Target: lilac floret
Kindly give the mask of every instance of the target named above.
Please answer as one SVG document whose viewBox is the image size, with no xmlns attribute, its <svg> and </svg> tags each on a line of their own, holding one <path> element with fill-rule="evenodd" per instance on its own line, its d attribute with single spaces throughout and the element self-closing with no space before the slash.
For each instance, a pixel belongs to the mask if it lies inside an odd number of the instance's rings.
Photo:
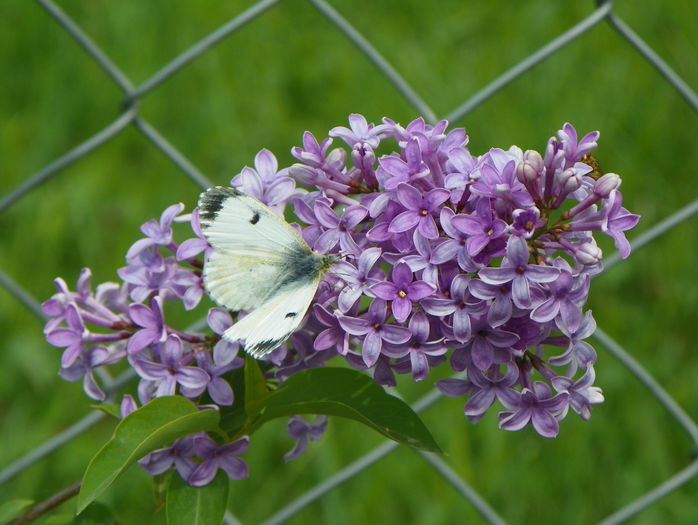
<svg viewBox="0 0 698 525">
<path fill-rule="evenodd" d="M 235 480 L 246 478 L 248 474 L 248 468 L 246 462 L 238 457 L 238 456 L 246 451 L 249 445 L 249 438 L 245 437 L 219 447 L 206 433 L 195 436 L 193 447 L 195 454 L 203 461 L 195 467 L 186 479 L 190 485 L 199 487 L 209 484 L 214 478 L 219 468 L 225 471 L 229 478 Z"/>
</svg>

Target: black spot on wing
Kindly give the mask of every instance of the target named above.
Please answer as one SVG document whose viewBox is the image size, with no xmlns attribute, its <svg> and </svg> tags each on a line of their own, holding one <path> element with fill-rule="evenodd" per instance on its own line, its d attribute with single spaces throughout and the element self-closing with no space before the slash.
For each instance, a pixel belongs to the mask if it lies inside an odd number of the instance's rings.
<svg viewBox="0 0 698 525">
<path fill-rule="evenodd" d="M 216 217 L 227 199 L 239 196 L 243 194 L 235 188 L 217 187 L 209 189 L 200 195 L 198 206 L 199 210 L 199 215 L 202 222 L 202 227 L 207 227 Z"/>
<path fill-rule="evenodd" d="M 285 316 L 285 318 L 292 318 L 297 316 L 299 314 L 296 312 L 288 312 Z"/>
<path fill-rule="evenodd" d="M 260 218 L 260 214 L 259 213 L 255 211 L 252 217 L 249 222 L 254 225 L 258 222 Z"/>
</svg>

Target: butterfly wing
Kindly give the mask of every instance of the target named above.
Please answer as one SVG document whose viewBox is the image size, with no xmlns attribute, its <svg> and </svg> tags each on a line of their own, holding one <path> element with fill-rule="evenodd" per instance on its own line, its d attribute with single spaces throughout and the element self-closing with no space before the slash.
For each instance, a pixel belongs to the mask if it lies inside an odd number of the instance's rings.
<svg viewBox="0 0 698 525">
<path fill-rule="evenodd" d="M 323 257 L 313 252 L 307 244 L 288 224 L 265 205 L 233 188 L 215 187 L 203 193 L 199 201 L 200 222 L 203 234 L 214 249 L 205 264 L 203 274 L 205 287 L 213 299 L 231 311 L 249 310 L 248 314 L 224 332 L 224 338 L 231 341 L 245 341 L 245 350 L 255 357 L 260 357 L 274 350 L 297 329 L 316 291 L 326 262 Z"/>
<path fill-rule="evenodd" d="M 255 358 L 261 357 L 274 350 L 298 328 L 315 294 L 319 283 L 319 278 L 294 286 L 288 286 L 284 288 L 225 331 L 223 338 L 232 341 L 244 340 L 244 350 Z"/>
</svg>

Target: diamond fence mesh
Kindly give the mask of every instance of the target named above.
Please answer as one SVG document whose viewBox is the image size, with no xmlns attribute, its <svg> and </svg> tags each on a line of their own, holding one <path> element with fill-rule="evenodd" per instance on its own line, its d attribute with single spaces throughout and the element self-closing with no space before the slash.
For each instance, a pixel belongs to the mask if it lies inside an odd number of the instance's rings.
<svg viewBox="0 0 698 525">
<path fill-rule="evenodd" d="M 64 30 L 68 33 L 122 93 L 121 113 L 92 136 L 29 177 L 0 199 L 0 214 L 25 197 L 30 199 L 32 190 L 50 180 L 71 164 L 80 162 L 131 127 L 136 129 L 144 139 L 176 165 L 183 174 L 203 189 L 212 185 L 196 164 L 169 142 L 165 134 L 146 120 L 141 109 L 141 99 L 194 62 L 214 46 L 244 26 L 251 24 L 281 0 L 265 0 L 254 4 L 194 44 L 136 86 L 86 33 L 52 0 L 37 0 L 37 4 Z M 600 24 L 606 24 L 656 70 L 686 103 L 691 118 L 698 118 L 698 96 L 647 43 L 616 15 L 612 1 L 600 2 L 592 13 L 494 79 L 446 115 L 437 115 L 391 63 L 345 18 L 324 0 L 307 0 L 324 16 L 327 23 L 335 25 L 356 48 L 367 57 L 417 113 L 432 123 L 441 118 L 454 122 L 476 109 L 501 89 L 520 80 L 521 76 Z M 698 475 L 698 425 L 647 370 L 599 327 L 594 337 L 600 346 L 620 361 L 651 393 L 687 434 L 692 448 L 686 451 L 686 465 L 676 473 L 658 480 L 656 486 L 643 494 L 638 490 L 637 498 L 598 522 L 604 525 L 619 523 L 642 511 Z M 346 481 L 357 476 L 389 454 L 398 445 L 387 441 L 338 471 L 264 520 L 264 525 L 283 523 Z M 0 470 L 0 485 L 9 483 L 19 474 L 61 447 L 102 419 L 102 412 L 94 411 L 57 435 Z M 429 466 L 490 524 L 507 523 L 488 502 L 440 457 L 420 453 Z M 698 213 L 698 198 L 648 229 L 632 242 L 634 251 L 651 243 Z M 0 268 L 0 284 L 25 308 L 38 318 L 43 319 L 39 301 Z M 117 378 L 101 377 L 111 392 L 132 378 L 129 373 Z M 440 399 L 436 391 L 432 391 L 413 405 L 418 412 Z M 604 266 L 606 271 L 620 261 L 617 255 L 611 255 Z M 238 523 L 230 513 L 226 517 L 227 523 Z M 697 249 L 695 236 L 687 240 Z"/>
</svg>

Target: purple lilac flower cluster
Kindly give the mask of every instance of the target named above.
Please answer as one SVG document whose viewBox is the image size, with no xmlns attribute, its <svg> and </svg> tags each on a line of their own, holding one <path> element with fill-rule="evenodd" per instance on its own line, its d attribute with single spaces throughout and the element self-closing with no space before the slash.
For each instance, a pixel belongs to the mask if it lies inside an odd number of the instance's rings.
<svg viewBox="0 0 698 525">
<path fill-rule="evenodd" d="M 597 146 L 598 131 L 579 137 L 569 123 L 548 141 L 544 154 L 514 146 L 473 156 L 467 148 L 468 138 L 464 129 L 447 130 L 446 120 L 430 126 L 420 117 L 404 127 L 385 117 L 381 125 L 370 125 L 362 115 L 349 116 L 349 127 L 334 127 L 320 143 L 309 131 L 291 153 L 301 162 L 280 170 L 274 154 L 264 149 L 256 156 L 254 168 L 245 167 L 230 183 L 282 215 L 290 206 L 301 223 L 293 225 L 315 251 L 341 256 L 321 284 L 302 328 L 268 357 L 268 374 L 283 380 L 299 370 L 321 366 L 339 354 L 357 369 L 370 369 L 378 384 L 395 385 L 395 374 L 411 374 L 415 380 L 424 380 L 432 367 L 447 362 L 455 372 L 466 372 L 465 379 L 440 380 L 436 385 L 447 396 L 467 396 L 464 413 L 474 423 L 498 400 L 506 410 L 499 413 L 501 429 L 518 430 L 530 424 L 541 436 L 554 437 L 569 408 L 588 420 L 591 406 L 604 400 L 600 389 L 594 386 L 596 352 L 585 340 L 596 330 L 591 311 L 584 311 L 591 276 L 601 270 L 601 253 L 592 234 L 597 230 L 611 236 L 623 259 L 631 252 L 624 233 L 640 220 L 623 207 L 618 174 L 601 174 L 591 153 Z M 142 404 L 157 396 L 177 393 L 198 402 L 202 397 L 221 406 L 234 404 L 233 390 L 223 375 L 242 365 L 237 344 L 220 338 L 234 319 L 220 307 L 208 310 L 209 334 L 178 329 L 165 322 L 164 303 L 179 301 L 187 311 L 197 308 L 203 296 L 201 269 L 209 247 L 200 230 L 197 211 L 185 216 L 179 203 L 141 227 L 145 235 L 128 250 L 125 267 L 117 272 L 123 283 L 103 283 L 92 292 L 89 269 L 81 273 L 75 292 L 57 278 L 58 293 L 43 305 L 50 318 L 45 330 L 49 343 L 64 348 L 60 375 L 69 380 L 83 379 L 85 391 L 95 399 L 105 399 L 92 371 L 126 359 L 139 376 L 138 398 Z M 247 448 L 247 439 L 219 447 L 204 434 L 178 440 L 172 447 L 151 454 L 140 463 L 154 475 L 173 465 L 193 485 L 207 484 L 220 466 L 234 479 L 247 474 L 236 456 Z M 299 456 L 309 440 L 318 440 L 327 423 L 322 418 L 312 425 L 294 417 L 288 428 L 297 445 L 287 458 Z M 172 224 L 188 220 L 196 236 L 177 244 L 173 237 Z M 136 408 L 129 396 L 122 403 L 123 415 Z M 381 155 L 378 150 L 397 143 L 397 151 Z M 334 137 L 343 141 L 343 147 L 332 148 Z"/>
</svg>

